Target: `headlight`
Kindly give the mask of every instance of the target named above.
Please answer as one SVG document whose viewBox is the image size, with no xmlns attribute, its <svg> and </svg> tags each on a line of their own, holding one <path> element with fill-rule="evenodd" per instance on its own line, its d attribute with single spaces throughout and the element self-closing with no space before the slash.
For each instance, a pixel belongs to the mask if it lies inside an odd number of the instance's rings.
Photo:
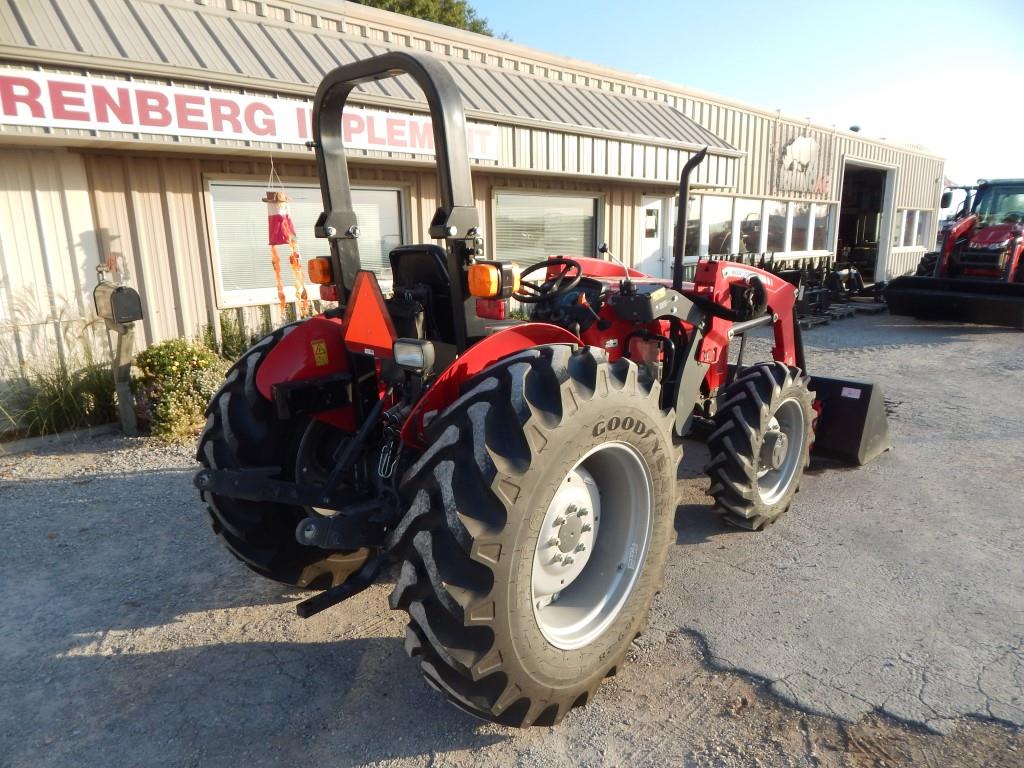
<svg viewBox="0 0 1024 768">
<path fill-rule="evenodd" d="M 395 363 L 402 368 L 415 373 L 426 375 L 430 373 L 433 367 L 435 355 L 433 344 L 429 341 L 417 339 L 404 339 L 396 339 L 393 344 L 393 358 Z"/>
<path fill-rule="evenodd" d="M 1003 241 L 998 243 L 985 244 L 979 243 L 973 243 L 969 246 L 974 249 L 983 250 L 1001 250 L 1007 248 L 1012 241 L 1012 238 L 1008 238 Z"/>
</svg>

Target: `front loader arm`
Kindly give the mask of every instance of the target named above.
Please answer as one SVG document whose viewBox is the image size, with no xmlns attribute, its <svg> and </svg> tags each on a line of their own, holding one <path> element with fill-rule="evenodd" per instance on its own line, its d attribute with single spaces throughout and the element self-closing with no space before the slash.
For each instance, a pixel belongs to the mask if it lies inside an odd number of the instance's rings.
<svg viewBox="0 0 1024 768">
<path fill-rule="evenodd" d="M 777 276 L 757 268 L 729 262 L 700 261 L 696 267 L 693 288 L 685 293 L 694 304 L 686 323 L 692 327 L 689 343 L 680 365 L 674 399 L 676 411 L 676 432 L 680 435 L 687 434 L 695 406 L 703 397 L 714 398 L 729 381 L 729 345 L 732 339 L 754 328 L 771 324 L 774 330 L 775 344 L 772 351 L 773 358 L 790 366 L 804 367 L 803 351 L 795 314 L 796 289 Z M 735 287 L 753 289 L 761 298 L 754 307 L 736 306 L 733 293 Z"/>
<path fill-rule="evenodd" d="M 804 367 L 794 312 L 796 297 L 796 288 L 778 276 L 757 268 L 733 263 L 704 261 L 698 264 L 695 276 L 695 292 L 723 306 L 730 306 L 732 287 L 756 279 L 765 291 L 765 314 L 747 319 L 751 323 L 773 326 L 775 344 L 772 350 L 773 359 L 791 366 Z M 702 348 L 702 360 L 715 367 L 709 374 L 709 387 L 715 388 L 724 382 L 727 375 L 728 357 L 727 352 L 730 339 L 739 333 L 738 322 L 726 317 L 711 315 Z"/>
</svg>

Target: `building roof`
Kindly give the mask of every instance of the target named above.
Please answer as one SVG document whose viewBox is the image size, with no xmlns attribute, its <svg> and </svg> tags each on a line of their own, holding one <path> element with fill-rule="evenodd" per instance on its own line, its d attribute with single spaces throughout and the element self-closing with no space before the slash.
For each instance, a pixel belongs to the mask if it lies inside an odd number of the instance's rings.
<svg viewBox="0 0 1024 768">
<path fill-rule="evenodd" d="M 43 65 L 79 66 L 84 69 L 159 75 L 175 80 L 286 93 L 312 94 L 325 73 L 334 67 L 394 48 L 409 49 L 406 45 L 375 43 L 326 27 L 309 26 L 252 14 L 232 12 L 185 0 L 54 0 L 52 4 L 29 0 L 10 0 L 0 4 L 0 57 Z M 468 113 L 491 120 L 601 135 L 640 138 L 683 149 L 709 146 L 714 154 L 733 156 L 742 154 L 725 141 L 665 103 L 552 80 L 492 66 L 441 57 L 462 91 Z M 410 78 L 403 77 L 362 85 L 355 99 L 364 103 L 416 109 L 425 105 Z"/>
</svg>

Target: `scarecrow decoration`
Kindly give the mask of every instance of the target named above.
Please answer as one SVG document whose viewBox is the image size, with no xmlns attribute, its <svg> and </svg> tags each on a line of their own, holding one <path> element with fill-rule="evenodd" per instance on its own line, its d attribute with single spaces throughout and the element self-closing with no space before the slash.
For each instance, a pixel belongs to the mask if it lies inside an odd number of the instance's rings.
<svg viewBox="0 0 1024 768">
<path fill-rule="evenodd" d="M 287 245 L 290 250 L 289 260 L 294 278 L 296 300 L 299 305 L 299 316 L 303 317 L 309 315 L 309 301 L 303 277 L 295 227 L 290 214 L 287 193 L 282 190 L 268 190 L 262 202 L 267 203 L 269 240 L 279 302 L 282 311 L 286 311 L 286 301 L 281 273 L 278 246 Z"/>
</svg>

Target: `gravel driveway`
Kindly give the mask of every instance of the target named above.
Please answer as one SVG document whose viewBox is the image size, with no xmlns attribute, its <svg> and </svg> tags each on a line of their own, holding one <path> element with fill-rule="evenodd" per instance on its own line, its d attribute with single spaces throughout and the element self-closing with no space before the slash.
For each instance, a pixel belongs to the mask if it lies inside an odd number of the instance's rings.
<svg viewBox="0 0 1024 768">
<path fill-rule="evenodd" d="M 32 455 L 0 458 L 0 514 L 7 536 L 0 576 L 0 766 L 235 765 L 809 765 L 1021 765 L 1024 761 L 1024 533 L 1024 476 L 1019 465 L 1024 453 L 1024 332 L 918 323 L 885 316 L 844 321 L 806 334 L 811 372 L 876 380 L 889 401 L 895 450 L 862 470 L 816 472 L 807 477 L 794 509 L 761 535 L 722 528 L 706 504 L 703 447 L 693 443 L 681 471 L 678 539 L 648 632 L 634 646 L 629 665 L 602 687 L 596 700 L 554 729 L 512 731 L 478 722 L 448 706 L 424 684 L 402 650 L 403 618 L 386 610 L 387 585 L 375 586 L 343 605 L 302 622 L 293 615 L 297 593 L 253 576 L 219 547 L 191 484 L 191 448 L 108 436 Z"/>
</svg>

